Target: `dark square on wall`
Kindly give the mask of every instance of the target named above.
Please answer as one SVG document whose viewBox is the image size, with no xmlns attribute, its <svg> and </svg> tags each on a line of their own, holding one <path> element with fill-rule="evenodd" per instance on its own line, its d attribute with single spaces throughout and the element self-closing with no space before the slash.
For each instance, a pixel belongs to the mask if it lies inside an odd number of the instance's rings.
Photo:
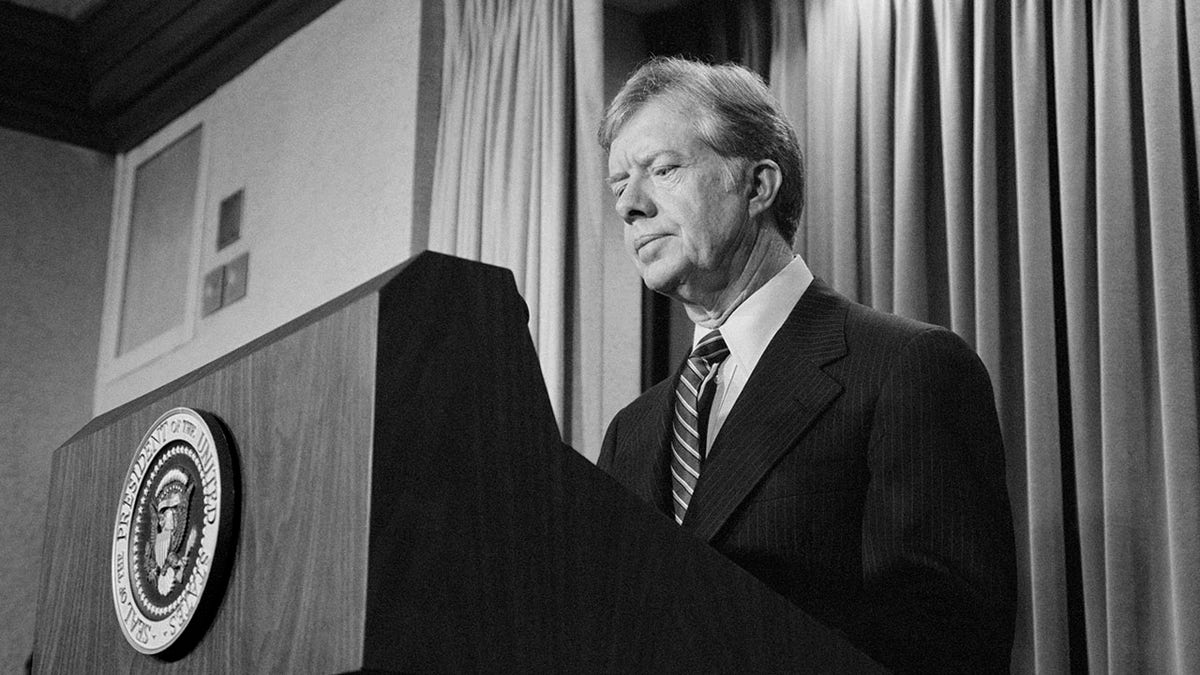
<svg viewBox="0 0 1200 675">
<path fill-rule="evenodd" d="M 244 189 L 238 191 L 221 201 L 219 212 L 219 221 L 217 247 L 218 251 L 239 239 L 242 220 Z"/>
</svg>

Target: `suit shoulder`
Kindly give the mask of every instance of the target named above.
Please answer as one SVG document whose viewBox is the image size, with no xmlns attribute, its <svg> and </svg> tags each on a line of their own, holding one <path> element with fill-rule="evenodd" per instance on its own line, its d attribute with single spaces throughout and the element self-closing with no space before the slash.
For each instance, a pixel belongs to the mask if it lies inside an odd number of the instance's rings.
<svg viewBox="0 0 1200 675">
<path fill-rule="evenodd" d="M 974 355 L 974 351 L 959 335 L 944 327 L 877 310 L 851 301 L 846 323 L 847 340 L 851 347 L 865 347 L 869 350 L 895 355 L 907 352 L 928 350 L 950 354 L 963 352 Z"/>
<path fill-rule="evenodd" d="M 905 341 L 919 334 L 934 330 L 946 330 L 938 326 L 880 310 L 848 300 L 849 308 L 847 319 L 847 329 L 886 335 L 896 340 Z"/>
</svg>

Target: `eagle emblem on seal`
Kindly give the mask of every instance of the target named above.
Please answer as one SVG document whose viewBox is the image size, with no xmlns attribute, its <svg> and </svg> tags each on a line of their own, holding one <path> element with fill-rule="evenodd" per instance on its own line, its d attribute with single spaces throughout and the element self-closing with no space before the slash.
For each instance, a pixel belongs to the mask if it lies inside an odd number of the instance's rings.
<svg viewBox="0 0 1200 675">
<path fill-rule="evenodd" d="M 149 579 L 154 579 L 159 593 L 164 596 L 168 595 L 183 578 L 184 572 L 197 536 L 195 529 L 189 526 L 189 507 L 194 486 L 184 471 L 173 469 L 165 474 L 155 493 L 150 511 L 152 545 L 146 547 L 145 564 Z"/>
</svg>

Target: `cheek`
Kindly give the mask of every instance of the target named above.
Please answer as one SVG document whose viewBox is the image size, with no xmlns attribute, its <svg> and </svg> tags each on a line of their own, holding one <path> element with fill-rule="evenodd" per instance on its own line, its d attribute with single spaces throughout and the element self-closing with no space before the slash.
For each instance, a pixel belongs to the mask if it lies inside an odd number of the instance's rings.
<svg viewBox="0 0 1200 675">
<path fill-rule="evenodd" d="M 634 253 L 633 248 L 633 228 L 628 225 L 624 225 L 623 234 L 623 241 L 626 252 L 632 255 Z"/>
<path fill-rule="evenodd" d="M 699 211 L 691 214 L 688 227 L 684 228 L 684 240 L 689 250 L 693 251 L 696 255 L 703 256 L 711 251 L 719 245 L 720 234 L 714 214 Z"/>
</svg>

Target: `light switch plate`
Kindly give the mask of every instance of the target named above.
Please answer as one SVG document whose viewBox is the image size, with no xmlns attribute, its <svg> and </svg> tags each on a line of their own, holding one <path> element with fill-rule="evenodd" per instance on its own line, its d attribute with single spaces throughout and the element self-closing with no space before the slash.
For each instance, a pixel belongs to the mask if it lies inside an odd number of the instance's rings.
<svg viewBox="0 0 1200 675">
<path fill-rule="evenodd" d="M 222 307 L 222 294 L 224 283 L 224 276 L 225 268 L 222 266 L 210 271 L 205 277 L 202 292 L 202 316 L 206 316 L 214 312 Z"/>
<path fill-rule="evenodd" d="M 222 298 L 224 305 L 228 305 L 240 299 L 246 295 L 248 278 L 248 262 L 249 252 L 239 256 L 225 266 L 224 281 Z"/>
</svg>

